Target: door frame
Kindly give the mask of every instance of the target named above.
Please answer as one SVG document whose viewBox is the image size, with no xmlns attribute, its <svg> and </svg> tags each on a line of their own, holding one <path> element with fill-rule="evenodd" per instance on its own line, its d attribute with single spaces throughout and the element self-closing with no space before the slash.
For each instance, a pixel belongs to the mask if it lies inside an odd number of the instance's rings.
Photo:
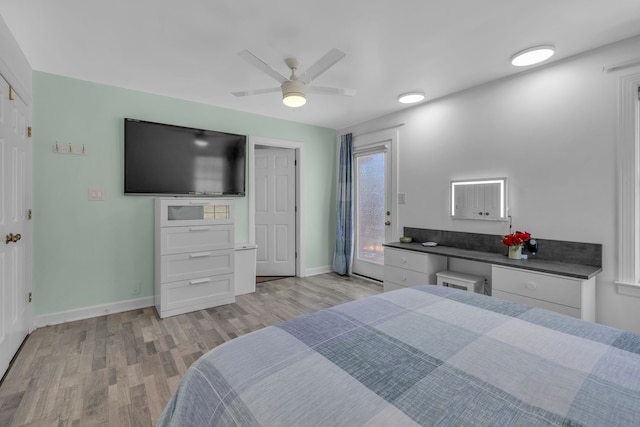
<svg viewBox="0 0 640 427">
<path fill-rule="evenodd" d="M 255 244 L 255 149 L 256 145 L 277 148 L 285 148 L 295 150 L 295 158 L 296 162 L 295 175 L 295 195 L 296 199 L 295 228 L 296 235 L 295 242 L 295 250 L 297 255 L 295 263 L 295 275 L 298 277 L 305 277 L 306 273 L 305 268 L 306 264 L 305 259 L 305 237 L 304 232 L 305 228 L 303 222 L 305 206 L 304 192 L 301 191 L 303 184 L 303 173 L 302 175 L 304 154 L 302 142 L 269 138 L 258 136 L 249 136 L 248 145 L 248 175 L 247 184 L 249 188 L 248 195 L 249 244 Z"/>
</svg>

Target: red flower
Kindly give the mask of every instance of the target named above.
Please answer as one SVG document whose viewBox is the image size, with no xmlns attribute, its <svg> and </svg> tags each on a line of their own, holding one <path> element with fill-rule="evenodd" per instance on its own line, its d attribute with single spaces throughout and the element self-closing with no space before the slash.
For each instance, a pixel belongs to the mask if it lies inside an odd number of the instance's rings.
<svg viewBox="0 0 640 427">
<path fill-rule="evenodd" d="M 502 237 L 502 242 L 508 246 L 520 246 L 522 245 L 531 238 L 531 234 L 527 232 L 516 231 L 515 233 L 506 235 Z"/>
</svg>

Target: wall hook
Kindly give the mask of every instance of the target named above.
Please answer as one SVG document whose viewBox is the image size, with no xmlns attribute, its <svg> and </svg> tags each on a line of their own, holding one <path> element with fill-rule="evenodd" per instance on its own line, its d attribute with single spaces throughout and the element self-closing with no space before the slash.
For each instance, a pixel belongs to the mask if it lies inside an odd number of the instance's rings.
<svg viewBox="0 0 640 427">
<path fill-rule="evenodd" d="M 80 146 L 74 146 L 69 143 L 67 147 L 63 147 L 56 141 L 53 147 L 53 152 L 60 154 L 64 154 L 87 155 L 87 148 L 84 143 Z"/>
</svg>

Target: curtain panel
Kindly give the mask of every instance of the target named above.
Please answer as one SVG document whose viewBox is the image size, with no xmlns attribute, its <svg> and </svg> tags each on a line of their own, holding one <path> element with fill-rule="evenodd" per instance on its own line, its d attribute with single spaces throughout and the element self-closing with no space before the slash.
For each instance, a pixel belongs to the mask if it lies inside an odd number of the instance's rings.
<svg viewBox="0 0 640 427">
<path fill-rule="evenodd" d="M 333 266 L 334 271 L 342 275 L 346 275 L 350 273 L 353 249 L 353 150 L 352 133 L 341 135 L 337 197 L 336 243 L 334 255 Z"/>
</svg>

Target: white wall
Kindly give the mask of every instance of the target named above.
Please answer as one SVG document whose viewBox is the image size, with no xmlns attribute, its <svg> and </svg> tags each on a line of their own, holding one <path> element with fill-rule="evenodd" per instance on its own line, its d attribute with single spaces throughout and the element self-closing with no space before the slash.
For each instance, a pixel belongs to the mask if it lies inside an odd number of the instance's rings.
<svg viewBox="0 0 640 427">
<path fill-rule="evenodd" d="M 508 223 L 450 219 L 448 207 L 448 183 L 452 179 L 508 177 L 509 207 L 515 229 L 526 230 L 539 238 L 603 244 L 603 272 L 597 277 L 597 322 L 640 332 L 640 298 L 618 294 L 615 286 L 616 216 L 616 147 L 619 77 L 639 70 L 603 71 L 603 67 L 637 58 L 640 51 L 640 36 L 578 56 L 466 91 L 339 131 L 358 134 L 403 123 L 399 130 L 399 193 L 406 192 L 406 204 L 399 206 L 400 226 L 406 226 L 504 235 L 508 230 Z"/>
</svg>

